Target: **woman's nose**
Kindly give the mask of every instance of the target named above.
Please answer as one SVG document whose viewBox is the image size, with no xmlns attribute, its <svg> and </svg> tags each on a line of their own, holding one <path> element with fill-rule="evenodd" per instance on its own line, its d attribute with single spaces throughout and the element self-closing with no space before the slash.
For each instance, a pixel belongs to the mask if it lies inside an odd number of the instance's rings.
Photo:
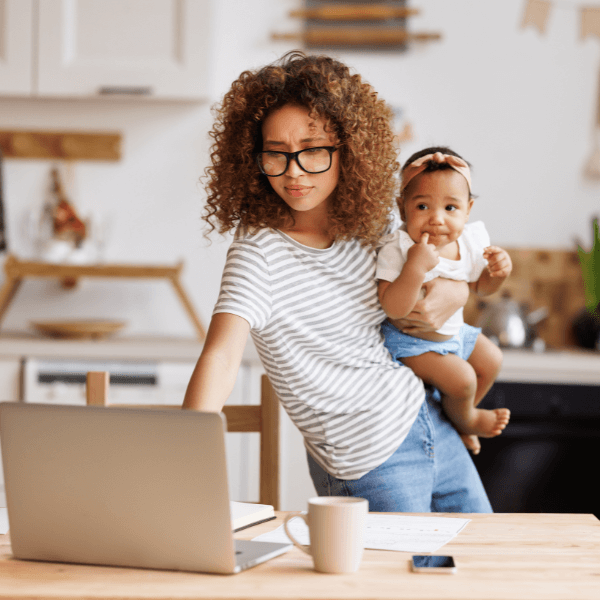
<svg viewBox="0 0 600 600">
<path fill-rule="evenodd" d="M 291 159 L 289 162 L 288 167 L 285 174 L 290 177 L 295 178 L 299 177 L 301 175 L 305 173 L 299 166 L 296 159 Z"/>
</svg>

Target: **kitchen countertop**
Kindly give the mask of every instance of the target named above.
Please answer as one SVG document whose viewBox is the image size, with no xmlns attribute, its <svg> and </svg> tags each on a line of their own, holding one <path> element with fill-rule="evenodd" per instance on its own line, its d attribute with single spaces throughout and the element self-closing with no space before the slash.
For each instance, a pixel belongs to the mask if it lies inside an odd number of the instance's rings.
<svg viewBox="0 0 600 600">
<path fill-rule="evenodd" d="M 62 340 L 15 332 L 0 334 L 0 358 L 30 358 L 103 359 L 120 360 L 196 361 L 202 351 L 202 343 L 194 338 L 170 338 L 144 337 L 132 338 L 115 336 L 102 340 Z M 600 352 L 575 349 L 569 350 L 550 350 L 543 352 L 536 352 L 528 350 L 503 349 L 503 365 L 497 381 L 513 382 L 550 383 L 600 385 Z M 246 346 L 243 358 L 244 364 L 260 366 L 260 360 L 251 339 Z"/>
<path fill-rule="evenodd" d="M 571 350 L 550 350 L 543 352 L 536 352 L 529 350 L 523 350 L 503 349 L 503 361 L 502 368 L 497 380 L 507 382 L 544 383 L 591 385 L 600 385 L 600 352 L 575 349 Z"/>
<path fill-rule="evenodd" d="M 115 336 L 97 340 L 82 339 L 58 339 L 17 332 L 7 333 L 0 334 L 0 358 L 31 358 L 84 359 L 136 360 L 188 362 L 197 360 L 204 345 L 195 338 L 155 337 L 125 337 Z M 253 343 L 249 340 L 244 351 L 243 362 L 249 365 L 261 365 L 260 360 Z"/>
</svg>

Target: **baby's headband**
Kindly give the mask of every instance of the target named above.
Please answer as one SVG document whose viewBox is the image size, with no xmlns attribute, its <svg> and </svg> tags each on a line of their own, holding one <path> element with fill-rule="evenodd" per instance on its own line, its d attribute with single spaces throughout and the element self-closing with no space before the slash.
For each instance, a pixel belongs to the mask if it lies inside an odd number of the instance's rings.
<svg viewBox="0 0 600 600">
<path fill-rule="evenodd" d="M 434 154 L 428 154 L 416 160 L 404 169 L 402 173 L 401 190 L 402 193 L 410 181 L 416 176 L 426 170 L 428 164 L 432 161 L 439 163 L 446 163 L 453 169 L 464 176 L 468 184 L 469 192 L 471 191 L 471 179 L 469 166 L 464 160 L 454 155 L 444 154 L 439 151 Z"/>
</svg>

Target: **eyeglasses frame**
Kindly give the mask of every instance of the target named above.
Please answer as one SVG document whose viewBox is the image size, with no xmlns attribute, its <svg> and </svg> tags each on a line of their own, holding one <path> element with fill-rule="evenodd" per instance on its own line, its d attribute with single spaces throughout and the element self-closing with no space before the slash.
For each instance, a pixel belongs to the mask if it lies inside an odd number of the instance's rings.
<svg viewBox="0 0 600 600">
<path fill-rule="evenodd" d="M 338 150 L 340 146 L 319 146 L 317 147 L 313 147 L 294 152 L 286 152 L 278 150 L 266 151 L 261 151 L 256 154 L 256 161 L 262 174 L 268 177 L 279 177 L 285 174 L 289 167 L 291 160 L 295 160 L 300 169 L 309 174 L 318 174 L 326 172 L 331 168 L 332 162 L 332 154 Z M 330 160 L 330 164 L 328 168 L 322 171 L 315 172 L 309 171 L 301 165 L 298 159 L 298 154 L 311 150 L 316 150 L 318 149 L 324 149 L 329 152 Z M 260 162 L 260 155 L 266 152 L 270 152 L 282 154 L 286 157 L 286 165 L 284 171 L 278 175 L 270 175 L 264 172 L 263 168 Z"/>
</svg>

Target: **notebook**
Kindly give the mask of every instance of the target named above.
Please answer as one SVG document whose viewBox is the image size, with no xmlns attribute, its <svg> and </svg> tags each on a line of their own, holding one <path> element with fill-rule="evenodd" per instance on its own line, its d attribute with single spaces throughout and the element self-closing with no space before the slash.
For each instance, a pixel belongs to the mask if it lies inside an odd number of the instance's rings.
<svg viewBox="0 0 600 600">
<path fill-rule="evenodd" d="M 275 519 L 276 517 L 273 506 L 260 504 L 231 501 L 230 504 L 231 509 L 232 525 L 234 532 L 236 532 L 260 523 Z"/>
<path fill-rule="evenodd" d="M 34 404 L 5 402 L 0 404 L 0 432 L 8 514 L 13 555 L 20 559 L 216 573 L 235 573 L 270 559 L 290 549 L 292 545 L 233 539 L 225 454 L 225 422 L 222 414 L 184 411 Z"/>
</svg>

